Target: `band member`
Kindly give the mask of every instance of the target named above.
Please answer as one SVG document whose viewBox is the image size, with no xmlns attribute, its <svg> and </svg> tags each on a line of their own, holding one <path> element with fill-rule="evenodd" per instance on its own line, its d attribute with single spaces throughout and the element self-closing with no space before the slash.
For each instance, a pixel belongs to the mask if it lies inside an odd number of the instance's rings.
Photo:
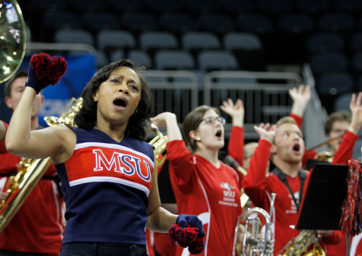
<svg viewBox="0 0 362 256">
<path fill-rule="evenodd" d="M 63 205 L 63 199 L 60 192 L 57 188 L 56 175 L 55 167 L 52 163 L 43 177 L 34 188 L 13 218 L 0 235 L 0 256 L 13 255 L 59 255 L 64 231 L 62 203 Z M 0 184 L 3 198 L 9 196 L 3 189 L 10 176 L 14 176 L 18 171 L 18 165 L 21 159 L 20 157 L 7 152 L 5 145 L 5 137 L 8 125 L 4 122 L 0 122 L 0 177 L 1 175 Z M 13 111 L 16 109 L 21 98 L 25 88 L 25 84 L 28 74 L 26 71 L 18 71 L 5 85 L 5 104 Z M 43 101 L 43 96 L 39 93 L 36 94 L 30 115 L 31 117 L 29 123 L 31 131 L 39 128 L 38 118 L 38 114 Z"/>
<path fill-rule="evenodd" d="M 340 164 L 347 164 L 352 157 L 354 144 L 358 137 L 358 127 L 353 129 L 352 119 L 351 121 L 352 115 L 345 111 L 338 111 L 330 114 L 326 120 L 324 129 L 327 140 L 328 151 L 323 151 L 319 153 L 313 150 L 306 150 L 303 159 L 303 165 L 308 169 L 312 168 L 317 161 L 337 162 Z M 307 98 L 299 96 L 295 94 L 291 94 L 293 101 L 293 108 L 290 116 L 297 122 L 299 127 L 301 127 L 303 120 L 303 112 L 298 112 L 301 106 L 305 105 Z M 330 256 L 341 256 L 346 255 L 347 251 L 346 242 L 347 236 L 342 231 L 338 231 L 343 238 L 339 240 L 339 242 L 335 244 L 327 244 L 327 249 Z M 341 147 L 348 150 L 342 155 L 342 158 L 336 154 L 343 140 L 348 146 Z M 351 104 L 354 104 L 355 100 L 354 95 L 351 99 Z M 353 111 L 352 106 L 351 107 L 351 111 Z M 337 157 L 337 159 L 333 158 Z"/>
<path fill-rule="evenodd" d="M 97 72 L 82 92 L 83 105 L 75 118 L 77 128 L 65 127 L 51 127 L 31 132 L 29 122 L 33 100 L 39 90 L 52 83 L 56 83 L 64 72 L 65 59 L 58 57 L 51 57 L 45 54 L 32 55 L 28 82 L 22 98 L 11 119 L 6 137 L 6 146 L 10 152 L 27 157 L 38 158 L 51 157 L 57 168 L 65 198 L 67 223 L 60 255 L 132 255 L 146 255 L 145 227 L 160 232 L 167 232 L 172 224 L 177 223 L 182 232 L 188 226 L 195 227 L 192 242 L 201 241 L 204 234 L 201 222 L 196 216 L 172 214 L 160 207 L 160 202 L 157 185 L 157 172 L 154 168 L 153 148 L 143 140 L 146 134 L 146 124 L 152 109 L 153 99 L 147 83 L 138 72 L 130 60 L 122 60 L 110 63 Z M 202 243 L 192 244 L 187 240 L 184 246 L 192 246 L 198 252 L 202 252 Z"/>
<path fill-rule="evenodd" d="M 301 84 L 300 86 L 292 88 L 288 91 L 291 98 L 292 98 L 293 102 L 291 109 L 290 115 L 289 116 L 293 118 L 296 122 L 300 129 L 302 127 L 303 117 L 307 106 L 309 102 L 311 97 L 311 93 L 310 86 Z M 247 170 L 250 164 L 250 160 L 256 149 L 259 144 L 256 142 L 250 142 L 245 144 L 244 151 L 244 168 Z M 302 159 L 313 158 L 316 153 L 314 152 L 310 156 L 307 151 Z M 269 165 L 268 168 L 269 171 Z"/>
<path fill-rule="evenodd" d="M 293 119 L 289 117 L 285 117 L 277 122 L 275 136 L 272 141 L 263 139 L 259 140 L 259 145 L 254 154 L 251 160 L 247 175 L 243 181 L 244 190 L 256 206 L 262 207 L 269 211 L 270 206 L 269 195 L 276 192 L 275 209 L 275 244 L 274 251 L 275 255 L 280 252 L 289 241 L 294 237 L 298 235 L 299 231 L 290 227 L 297 224 L 297 213 L 301 196 L 303 192 L 303 182 L 310 173 L 302 170 L 302 159 L 304 152 L 304 142 L 301 130 Z M 343 140 L 337 152 L 334 163 L 342 163 L 351 158 L 353 147 L 358 135 L 353 136 L 346 134 L 347 138 Z M 361 92 L 356 100 L 355 98 L 351 101 L 352 121 L 348 131 L 354 133 L 359 130 L 362 124 L 362 109 L 361 105 L 362 95 Z M 337 232 L 320 231 L 320 234 L 325 236 L 322 241 L 326 243 L 337 243 L 341 237 Z M 271 153 L 276 170 L 267 175 L 265 170 Z M 266 138 L 269 131 L 263 127 L 255 127 L 261 138 Z"/>
<path fill-rule="evenodd" d="M 178 211 L 198 215 L 203 222 L 206 234 L 205 239 L 205 250 L 203 255 L 232 255 L 234 233 L 237 217 L 241 214 L 240 195 L 242 175 L 237 171 L 226 165 L 218 159 L 219 150 L 224 147 L 224 125 L 225 121 L 220 115 L 217 109 L 204 105 L 196 108 L 187 115 L 183 123 L 182 128 L 186 143 L 182 139 L 182 137 L 175 114 L 168 112 L 161 113 L 150 120 L 160 127 L 166 126 L 169 141 L 167 145 L 167 156 L 170 166 L 170 177 L 177 203 Z M 243 127 L 244 110 L 241 100 L 237 100 L 235 104 L 229 99 L 222 104 L 221 109 L 232 117 L 233 126 L 227 152 L 242 165 L 243 155 Z M 175 255 L 183 255 L 182 248 L 178 247 Z"/>
</svg>

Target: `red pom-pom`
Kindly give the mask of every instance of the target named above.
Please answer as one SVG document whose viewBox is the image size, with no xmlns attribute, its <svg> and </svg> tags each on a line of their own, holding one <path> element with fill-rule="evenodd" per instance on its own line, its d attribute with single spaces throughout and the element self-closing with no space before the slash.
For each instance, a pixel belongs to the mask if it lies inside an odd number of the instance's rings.
<svg viewBox="0 0 362 256">
<path fill-rule="evenodd" d="M 169 235 L 171 239 L 178 242 L 181 247 L 188 247 L 189 250 L 191 254 L 198 254 L 202 252 L 204 248 L 204 245 L 203 240 L 199 235 L 199 229 L 194 227 L 189 227 L 183 228 L 177 224 L 173 224 L 169 229 Z"/>
<path fill-rule="evenodd" d="M 361 204 L 362 198 L 362 178 L 361 169 L 360 165 L 358 161 L 353 159 L 348 162 L 349 166 L 348 176 L 347 180 L 348 184 L 347 194 L 344 200 L 342 211 L 341 220 L 340 218 L 341 229 L 347 234 L 355 235 L 361 232 L 362 228 L 361 229 L 362 217 L 362 208 Z"/>
<path fill-rule="evenodd" d="M 65 73 L 67 69 L 67 63 L 64 58 L 59 56 L 51 58 L 48 54 L 44 53 L 34 54 L 31 58 L 30 62 L 31 64 L 31 69 L 33 70 L 36 77 L 43 85 L 55 84 L 59 82 L 61 78 Z"/>
<path fill-rule="evenodd" d="M 204 248 L 204 244 L 202 238 L 198 238 L 195 242 L 191 244 L 188 248 L 191 254 L 198 254 L 202 252 Z"/>
</svg>

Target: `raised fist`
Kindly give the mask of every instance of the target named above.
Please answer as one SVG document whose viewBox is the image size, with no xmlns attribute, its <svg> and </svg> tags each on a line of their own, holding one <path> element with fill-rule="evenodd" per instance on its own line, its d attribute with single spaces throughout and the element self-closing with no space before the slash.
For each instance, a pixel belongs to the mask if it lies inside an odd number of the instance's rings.
<svg viewBox="0 0 362 256">
<path fill-rule="evenodd" d="M 32 87 L 38 93 L 43 89 L 49 85 L 53 85 L 59 82 L 61 78 L 65 73 L 67 69 L 67 63 L 65 59 L 60 56 L 56 56 L 52 57 L 45 53 L 36 54 L 32 55 L 30 62 L 28 78 L 26 84 L 26 86 Z"/>
</svg>

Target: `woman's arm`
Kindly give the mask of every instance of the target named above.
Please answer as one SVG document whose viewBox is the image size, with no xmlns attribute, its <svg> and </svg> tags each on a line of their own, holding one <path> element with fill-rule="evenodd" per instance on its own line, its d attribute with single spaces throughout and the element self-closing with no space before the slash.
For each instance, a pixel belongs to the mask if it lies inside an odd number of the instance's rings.
<svg viewBox="0 0 362 256">
<path fill-rule="evenodd" d="M 63 127 L 51 127 L 39 130 L 31 130 L 31 126 L 30 124 L 33 101 L 36 95 L 35 89 L 26 86 L 22 97 L 17 107 L 12 116 L 6 135 L 6 148 L 11 153 L 25 157 L 32 158 L 39 158 L 52 157 L 56 162 L 60 161 L 61 156 L 64 156 L 66 151 L 68 155 L 71 153 L 73 147 L 67 144 L 73 142 L 75 145 L 75 135 L 69 128 Z"/>
<path fill-rule="evenodd" d="M 152 118 L 150 120 L 154 123 L 159 127 L 166 127 L 167 131 L 168 142 L 169 141 L 176 140 L 182 140 L 182 135 L 178 125 L 177 118 L 175 114 L 170 112 L 163 112 Z"/>
<path fill-rule="evenodd" d="M 220 107 L 221 111 L 222 110 L 229 115 L 232 119 L 232 126 L 243 127 L 244 123 L 244 116 L 245 114 L 244 107 L 243 103 L 241 99 L 237 99 L 234 105 L 232 99 L 227 99 L 227 101 L 223 101 L 223 103 Z"/>
<path fill-rule="evenodd" d="M 50 85 L 58 83 L 67 70 L 67 64 L 64 58 L 59 56 L 51 57 L 47 54 L 41 53 L 32 55 L 29 68 L 28 77 L 25 86 L 26 86 L 21 99 L 17 107 L 12 116 L 6 136 L 6 146 L 9 152 L 21 156 L 33 158 L 44 158 L 50 156 L 57 160 L 64 156 L 65 146 L 71 142 L 75 141 L 75 135 L 70 132 L 67 128 L 51 128 L 35 131 L 31 131 L 31 115 L 33 102 L 35 97 L 41 90 Z M 68 147 L 68 153 L 74 149 L 72 147 Z"/>
<path fill-rule="evenodd" d="M 195 168 L 192 158 L 191 152 L 187 148 L 182 138 L 181 132 L 178 126 L 176 115 L 172 113 L 168 112 L 164 112 L 150 119 L 151 121 L 159 127 L 165 127 L 166 125 L 168 141 L 167 146 L 167 159 L 170 164 L 170 168 L 175 174 L 177 181 L 177 185 L 183 189 L 190 188 L 189 184 L 194 174 Z M 186 193 L 188 191 L 184 190 L 182 191 Z"/>
<path fill-rule="evenodd" d="M 193 215 L 186 215 L 184 214 L 176 215 L 169 212 L 160 206 L 160 201 L 157 182 L 157 168 L 154 168 L 153 173 L 153 182 L 150 195 L 149 196 L 149 205 L 147 211 L 148 216 L 148 220 L 146 224 L 146 228 L 162 233 L 169 233 L 169 237 L 173 240 L 177 242 L 183 247 L 188 247 L 189 252 L 192 254 L 198 254 L 202 252 L 204 248 L 203 238 L 205 235 L 202 222 L 197 216 Z"/>
<path fill-rule="evenodd" d="M 244 166 L 244 132 L 243 128 L 244 122 L 244 117 L 245 113 L 243 103 L 241 99 L 236 99 L 235 105 L 231 99 L 226 100 L 228 101 L 224 101 L 220 108 L 232 118 L 232 129 L 230 135 L 228 146 L 228 154 L 237 161 L 240 166 Z"/>
<path fill-rule="evenodd" d="M 173 214 L 165 209 L 161 207 L 161 205 L 158 188 L 157 175 L 157 169 L 155 168 L 152 175 L 153 182 L 151 190 L 149 197 L 149 204 L 147 209 L 148 219 L 146 226 L 147 228 L 157 232 L 163 233 L 167 233 L 170 226 L 176 223 L 177 215 Z"/>
<path fill-rule="evenodd" d="M 159 114 L 150 120 L 160 127 L 167 127 L 167 135 L 168 139 L 167 148 L 167 159 L 170 164 L 170 170 L 175 173 L 177 186 L 182 187 L 184 193 L 187 193 L 189 188 L 195 173 L 195 165 L 192 159 L 191 153 L 186 146 L 184 141 L 182 139 L 181 131 L 180 131 L 175 114 L 169 112 L 166 112 Z"/>
</svg>

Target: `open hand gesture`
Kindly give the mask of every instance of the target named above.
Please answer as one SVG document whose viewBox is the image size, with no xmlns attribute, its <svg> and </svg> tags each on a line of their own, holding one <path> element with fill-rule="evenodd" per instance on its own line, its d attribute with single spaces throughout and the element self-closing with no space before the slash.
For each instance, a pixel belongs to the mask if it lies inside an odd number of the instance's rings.
<svg viewBox="0 0 362 256">
<path fill-rule="evenodd" d="M 273 140 L 275 135 L 276 126 L 269 123 L 263 124 L 265 123 L 262 123 L 258 126 L 254 126 L 254 129 L 259 136 L 261 140 L 262 139 L 269 141 L 271 144 Z"/>
<path fill-rule="evenodd" d="M 232 117 L 232 121 L 233 125 L 242 127 L 244 123 L 244 118 L 245 112 L 243 102 L 241 99 L 237 99 L 235 103 L 235 105 L 232 100 L 230 98 L 225 101 L 223 101 L 223 103 L 220 107 L 220 109 L 230 116 Z"/>
<path fill-rule="evenodd" d="M 359 92 L 357 98 L 355 94 L 352 94 L 352 96 L 350 104 L 350 109 L 352 113 L 351 126 L 355 133 L 356 132 L 357 133 L 360 129 L 362 125 L 362 104 L 361 106 L 362 100 L 362 92 Z"/>
</svg>

